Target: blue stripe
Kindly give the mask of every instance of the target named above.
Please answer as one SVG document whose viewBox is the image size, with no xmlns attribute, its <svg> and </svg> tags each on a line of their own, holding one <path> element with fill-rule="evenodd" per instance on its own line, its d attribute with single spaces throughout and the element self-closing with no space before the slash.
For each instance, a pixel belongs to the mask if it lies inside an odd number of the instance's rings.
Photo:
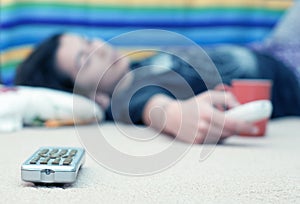
<svg viewBox="0 0 300 204">
<path fill-rule="evenodd" d="M 2 69 L 1 72 L 2 77 L 1 79 L 3 84 L 8 85 L 13 85 L 13 84 L 15 73 L 16 70 L 14 69 L 10 69 L 13 67 L 9 67 L 11 68 L 5 71 L 5 73 Z"/>
<path fill-rule="evenodd" d="M 7 22 L 14 21 L 21 18 L 30 19 L 38 18 L 47 19 L 84 19 L 96 21 L 101 20 L 109 20 L 113 19 L 118 20 L 131 20 L 133 21 L 143 19 L 151 19 L 155 21 L 159 21 L 162 19 L 167 19 L 171 21 L 175 21 L 178 20 L 183 19 L 184 15 L 185 15 L 183 11 L 176 11 L 156 12 L 154 11 L 148 14 L 144 12 L 140 11 L 121 12 L 115 11 L 106 11 L 106 10 L 99 12 L 90 12 L 90 10 L 77 10 L 79 11 L 59 9 L 55 10 L 43 8 L 39 10 L 35 8 L 36 9 L 17 9 L 21 11 L 14 10 L 5 12 L 2 13 L 2 22 Z M 18 13 L 18 15 L 14 14 Z"/>
<path fill-rule="evenodd" d="M 122 11 L 118 10 L 105 10 L 86 9 L 78 8 L 80 9 L 70 8 L 72 9 L 64 8 L 60 8 L 42 7 L 38 9 L 35 7 L 33 8 L 27 7 L 25 8 L 19 8 L 11 10 L 3 10 L 1 14 L 2 20 L 0 21 L 4 22 L 13 20 L 17 18 L 33 18 L 35 17 L 49 19 L 55 18 L 59 19 L 64 18 L 79 19 L 83 18 L 88 19 L 98 20 L 105 19 L 117 19 L 121 20 L 128 19 L 134 20 L 145 19 L 151 19 L 155 21 L 158 21 L 162 19 L 168 19 L 174 21 L 178 19 L 204 19 L 206 20 L 220 18 L 236 18 L 249 19 L 250 17 L 261 18 L 267 18 L 278 19 L 282 14 L 282 12 L 269 12 L 265 13 L 261 11 L 252 10 L 248 12 L 241 10 L 211 10 L 197 11 L 185 9 L 179 10 L 169 10 L 157 11 L 151 10 L 150 12 L 146 12 L 143 10 L 135 9 Z M 18 13 L 17 17 L 15 14 Z"/>
<path fill-rule="evenodd" d="M 263 22 L 269 22 L 276 23 L 281 16 L 282 15 L 267 15 L 263 13 L 250 13 L 249 15 L 245 15 L 245 13 L 225 13 L 225 12 L 221 14 L 217 13 L 212 13 L 204 14 L 198 13 L 187 15 L 185 17 L 185 21 L 188 22 L 196 22 L 194 21 L 206 22 L 223 21 L 221 20 L 231 21 L 252 22 L 250 21 Z"/>
<path fill-rule="evenodd" d="M 139 27 L 158 28 L 176 28 L 205 27 L 228 26 L 236 26 L 259 27 L 273 27 L 275 23 L 274 21 L 263 21 L 255 19 L 249 21 L 245 21 L 242 19 L 220 19 L 216 21 L 191 21 L 187 22 L 181 21 L 159 21 L 155 22 L 149 19 L 148 21 L 142 21 L 138 20 L 132 21 L 113 21 L 115 20 L 107 21 L 99 21 L 89 20 L 89 21 L 82 19 L 54 19 L 28 18 L 28 19 L 24 18 L 22 19 L 18 19 L 14 21 L 9 22 L 5 22 L 1 24 L 2 29 L 7 29 L 16 27 L 20 25 L 51 25 L 74 26 L 86 26 L 90 28 L 95 27 L 131 27 L 135 28 Z"/>
<path fill-rule="evenodd" d="M 188 31 L 181 33 L 191 39 L 193 39 L 197 44 L 204 45 L 208 45 L 222 43 L 244 44 L 255 41 L 259 41 L 263 39 L 270 33 L 271 29 L 265 28 L 250 29 L 250 30 L 247 28 L 240 27 L 236 28 L 215 28 L 211 30 L 201 29 L 189 29 Z M 247 35 L 244 34 L 247 33 Z"/>
</svg>

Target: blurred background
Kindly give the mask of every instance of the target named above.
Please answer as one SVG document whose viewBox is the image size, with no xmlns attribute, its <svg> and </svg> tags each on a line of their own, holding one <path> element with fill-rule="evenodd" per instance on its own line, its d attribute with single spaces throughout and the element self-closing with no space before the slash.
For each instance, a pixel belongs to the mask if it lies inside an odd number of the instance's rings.
<svg viewBox="0 0 300 204">
<path fill-rule="evenodd" d="M 121 34 L 140 29 L 162 29 L 176 32 L 185 36 L 202 46 L 208 46 L 223 43 L 245 44 L 262 40 L 267 37 L 273 27 L 278 21 L 286 9 L 292 4 L 294 0 L 1 0 L 0 25 L 0 48 L 1 84 L 12 85 L 15 70 L 18 65 L 31 51 L 33 47 L 54 33 L 65 32 L 75 32 L 90 37 L 96 37 L 108 40 Z M 173 44 L 168 40 L 164 40 L 164 36 L 155 36 L 151 42 L 144 42 L 148 45 L 166 42 Z M 125 42 L 118 42 L 117 46 L 130 48 L 130 46 L 140 46 L 133 39 Z"/>
</svg>

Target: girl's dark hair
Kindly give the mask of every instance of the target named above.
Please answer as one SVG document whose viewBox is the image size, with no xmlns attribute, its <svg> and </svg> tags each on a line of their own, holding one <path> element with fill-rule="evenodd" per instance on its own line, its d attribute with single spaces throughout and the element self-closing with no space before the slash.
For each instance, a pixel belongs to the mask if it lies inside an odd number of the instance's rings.
<svg viewBox="0 0 300 204">
<path fill-rule="evenodd" d="M 15 86 L 16 85 L 37 86 L 51 88 L 64 91 L 73 92 L 74 82 L 71 77 L 66 74 L 60 70 L 56 62 L 56 54 L 60 41 L 60 37 L 64 34 L 62 33 L 59 34 L 56 34 L 47 39 L 35 48 L 31 54 L 18 66 L 15 77 L 14 82 Z"/>
</svg>

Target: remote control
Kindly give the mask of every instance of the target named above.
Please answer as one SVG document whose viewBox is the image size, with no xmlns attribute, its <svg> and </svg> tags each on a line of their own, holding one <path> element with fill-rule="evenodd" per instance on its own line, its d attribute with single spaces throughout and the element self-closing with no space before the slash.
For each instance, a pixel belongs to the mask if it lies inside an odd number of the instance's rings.
<svg viewBox="0 0 300 204">
<path fill-rule="evenodd" d="M 76 179 L 80 168 L 83 164 L 85 159 L 85 151 L 83 148 L 63 147 L 41 147 L 22 164 L 21 169 L 21 176 L 22 180 L 31 182 L 36 183 L 73 183 Z"/>
<path fill-rule="evenodd" d="M 225 112 L 226 115 L 233 118 L 243 120 L 249 122 L 257 122 L 263 119 L 265 119 L 270 117 L 272 112 L 272 105 L 270 101 L 268 100 L 259 100 L 251 102 L 250 102 L 236 107 Z"/>
</svg>

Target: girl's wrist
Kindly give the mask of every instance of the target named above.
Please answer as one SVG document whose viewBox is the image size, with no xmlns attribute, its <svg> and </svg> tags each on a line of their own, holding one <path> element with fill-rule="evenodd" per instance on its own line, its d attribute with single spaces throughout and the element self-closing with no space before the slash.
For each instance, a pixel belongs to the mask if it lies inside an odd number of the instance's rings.
<svg viewBox="0 0 300 204">
<path fill-rule="evenodd" d="M 171 135 L 175 136 L 178 134 L 181 122 L 181 116 L 180 101 L 176 100 L 172 100 L 164 106 L 165 114 L 165 123 L 164 132 Z"/>
</svg>

